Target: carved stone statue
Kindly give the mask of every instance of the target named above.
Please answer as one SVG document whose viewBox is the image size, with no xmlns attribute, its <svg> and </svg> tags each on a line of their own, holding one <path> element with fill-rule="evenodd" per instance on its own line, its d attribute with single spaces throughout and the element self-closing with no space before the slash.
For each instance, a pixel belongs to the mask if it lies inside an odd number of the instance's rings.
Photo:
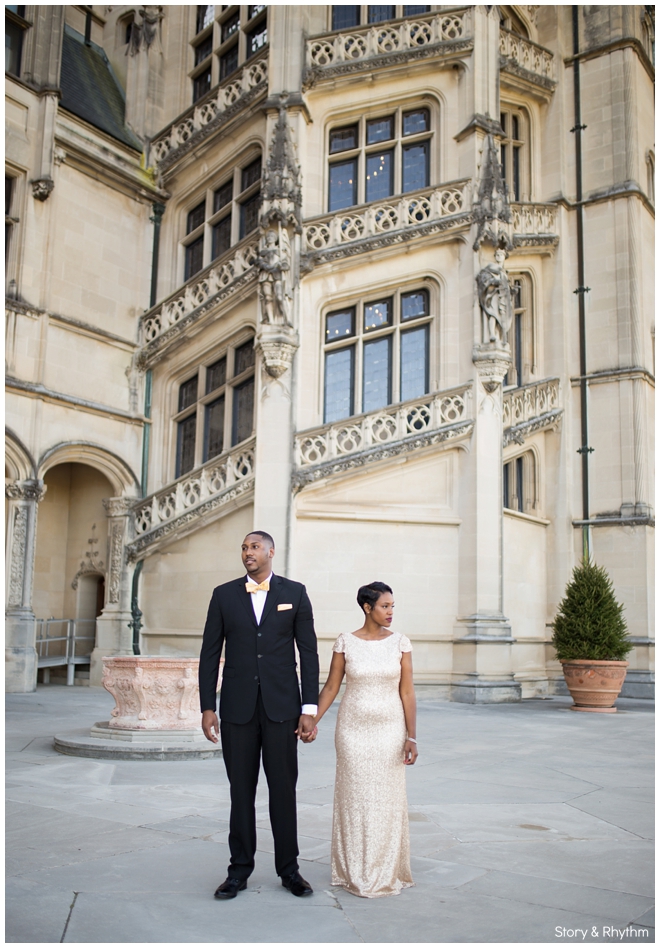
<svg viewBox="0 0 660 948">
<path fill-rule="evenodd" d="M 479 297 L 479 302 L 483 319 L 483 343 L 489 343 L 499 342 L 506 344 L 509 331 L 512 323 L 513 311 L 511 290 L 507 274 L 503 266 L 507 253 L 501 248 L 495 251 L 495 264 L 489 264 L 480 271 L 476 279 Z"/>
<path fill-rule="evenodd" d="M 259 294 L 261 302 L 262 323 L 291 326 L 291 295 L 287 292 L 291 269 L 291 250 L 288 234 L 285 228 L 280 228 L 278 232 L 270 228 L 262 239 L 257 261 L 259 272 Z"/>
</svg>

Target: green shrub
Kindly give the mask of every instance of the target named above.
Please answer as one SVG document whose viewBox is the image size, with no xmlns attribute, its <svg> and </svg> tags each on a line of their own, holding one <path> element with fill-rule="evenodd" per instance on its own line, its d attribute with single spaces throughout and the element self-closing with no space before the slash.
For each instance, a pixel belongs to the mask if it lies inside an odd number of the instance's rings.
<svg viewBox="0 0 660 948">
<path fill-rule="evenodd" d="M 559 660 L 610 660 L 623 661 L 633 647 L 628 637 L 626 623 L 623 617 L 623 607 L 616 599 L 612 583 L 604 568 L 586 561 L 574 569 L 572 579 L 568 584 L 553 624 L 554 633 L 552 640 Z"/>
</svg>

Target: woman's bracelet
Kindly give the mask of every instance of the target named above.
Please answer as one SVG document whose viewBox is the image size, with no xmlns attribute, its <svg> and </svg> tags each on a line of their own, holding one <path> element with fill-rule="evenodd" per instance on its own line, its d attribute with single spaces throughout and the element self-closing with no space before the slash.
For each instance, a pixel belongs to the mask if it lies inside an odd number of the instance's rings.
<svg viewBox="0 0 660 948">
<path fill-rule="evenodd" d="M 407 740 L 413 743 L 417 744 L 417 740 L 414 738 L 408 737 Z"/>
</svg>

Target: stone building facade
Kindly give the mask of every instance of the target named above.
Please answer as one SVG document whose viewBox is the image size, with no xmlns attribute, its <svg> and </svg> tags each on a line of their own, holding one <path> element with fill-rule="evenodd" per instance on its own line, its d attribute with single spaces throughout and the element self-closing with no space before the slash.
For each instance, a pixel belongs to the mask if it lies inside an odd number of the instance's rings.
<svg viewBox="0 0 660 948">
<path fill-rule="evenodd" d="M 612 575 L 634 641 L 626 693 L 649 695 L 652 681 L 654 291 L 654 13 L 645 6 L 10 6 L 6 7 L 7 688 L 28 692 L 36 686 L 38 619 L 96 620 L 90 681 L 99 683 L 101 654 L 196 655 L 211 589 L 237 574 L 239 541 L 255 526 L 277 538 L 277 570 L 306 583 L 313 603 L 324 669 L 336 634 L 357 625 L 356 588 L 376 578 L 394 587 L 399 628 L 413 639 L 417 682 L 437 684 L 452 699 L 471 702 L 507 701 L 553 693 L 560 677 L 549 626 L 572 570 L 586 550 Z"/>
</svg>

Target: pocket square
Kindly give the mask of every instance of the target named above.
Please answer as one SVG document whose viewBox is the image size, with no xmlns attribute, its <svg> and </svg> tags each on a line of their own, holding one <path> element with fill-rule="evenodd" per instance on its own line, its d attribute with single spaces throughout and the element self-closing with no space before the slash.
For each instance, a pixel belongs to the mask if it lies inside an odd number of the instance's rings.
<svg viewBox="0 0 660 948">
<path fill-rule="evenodd" d="M 284 611 L 289 610 L 293 608 L 292 604 L 288 603 L 281 603 L 277 605 L 277 611 Z"/>
</svg>

